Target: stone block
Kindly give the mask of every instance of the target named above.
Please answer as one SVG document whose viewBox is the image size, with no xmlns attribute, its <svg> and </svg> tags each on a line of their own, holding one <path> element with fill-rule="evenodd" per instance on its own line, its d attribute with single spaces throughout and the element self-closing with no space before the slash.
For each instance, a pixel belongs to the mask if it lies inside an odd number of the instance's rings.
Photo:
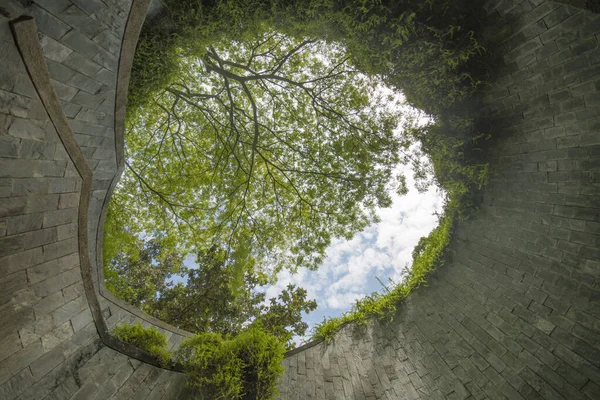
<svg viewBox="0 0 600 400">
<path fill-rule="evenodd" d="M 21 139 L 20 143 L 18 147 L 18 154 L 19 158 L 24 159 L 37 159 L 54 160 L 54 155 L 56 151 L 56 144 L 51 142 L 45 141 L 44 142 L 36 140 L 30 139 Z"/>
<path fill-rule="evenodd" d="M 119 58 L 104 49 L 100 48 L 98 52 L 92 59 L 92 60 L 113 72 L 116 73 L 118 68 L 118 64 Z"/>
<path fill-rule="evenodd" d="M 128 13 L 122 12 L 115 12 L 116 10 L 104 8 L 95 13 L 95 17 L 105 25 L 109 29 L 113 32 L 119 37 L 123 37 L 127 14 Z"/>
<path fill-rule="evenodd" d="M 99 72 L 102 67 L 94 62 L 89 58 L 82 55 L 78 52 L 73 52 L 65 59 L 63 64 L 71 68 L 76 71 L 81 73 L 89 77 L 93 78 L 97 72 Z"/>
<path fill-rule="evenodd" d="M 97 110 L 98 111 L 103 112 L 107 114 L 114 115 L 115 111 L 115 105 L 114 101 L 109 100 L 105 99 L 101 105 Z"/>
<path fill-rule="evenodd" d="M 76 119 L 82 121 L 97 125 L 112 126 L 113 122 L 113 119 L 105 113 L 96 111 L 89 109 L 84 108 L 76 117 Z"/>
<path fill-rule="evenodd" d="M 88 305 L 87 300 L 85 296 L 81 296 L 67 303 L 53 312 L 53 316 L 55 321 L 62 323 L 71 319 L 86 309 L 88 309 Z"/>
<path fill-rule="evenodd" d="M 33 249 L 2 257 L 0 257 L 0 276 L 4 276 L 9 275 L 15 272 L 23 270 L 42 262 L 43 258 L 42 249 L 40 248 Z"/>
<path fill-rule="evenodd" d="M 101 105 L 104 100 L 101 96 L 97 95 L 92 95 L 88 93 L 81 91 L 74 97 L 72 101 L 77 104 L 90 109 L 95 110 Z"/>
<path fill-rule="evenodd" d="M 116 84 L 116 73 L 105 68 L 103 68 L 96 74 L 95 79 L 95 80 L 104 84 L 110 87 L 114 87 Z"/>
<path fill-rule="evenodd" d="M 48 36 L 42 35 L 40 42 L 44 55 L 48 58 L 59 63 L 61 63 L 74 51 Z"/>
<path fill-rule="evenodd" d="M 37 28 L 38 26 L 39 31 L 52 38 L 58 40 L 62 38 L 71 28 L 66 24 L 42 8 L 34 4 L 31 9 L 31 15 L 35 17 Z"/>
<path fill-rule="evenodd" d="M 3 336 L 0 340 L 0 362 L 1 362 L 22 348 L 21 342 L 19 337 L 18 332 L 14 331 L 8 334 Z"/>
<path fill-rule="evenodd" d="M 34 99 L 38 99 L 38 95 L 29 76 L 28 75 L 20 73 L 13 75 L 14 81 L 14 88 L 12 89 L 14 93 Z"/>
<path fill-rule="evenodd" d="M 79 193 L 65 193 L 60 195 L 59 200 L 59 209 L 73 208 L 78 206 L 79 204 L 79 197 L 80 197 Z"/>
<path fill-rule="evenodd" d="M 36 381 L 28 368 L 24 368 L 7 381 L 4 384 L 0 385 L 0 398 L 7 399 L 13 399 L 32 385 Z M 2 369 L 0 366 L 0 372 Z"/>
<path fill-rule="evenodd" d="M 0 136 L 0 157 L 5 158 L 19 158 L 20 148 L 20 141 L 18 138 L 14 138 L 9 136 Z"/>
<path fill-rule="evenodd" d="M 20 200 L 25 203 L 26 207 L 25 208 L 25 213 L 33 213 L 44 212 L 58 209 L 59 194 L 37 195 L 33 194 L 25 197 L 21 197 L 15 198 Z"/>
<path fill-rule="evenodd" d="M 60 241 L 66 239 L 71 238 L 77 235 L 77 226 L 76 222 L 71 224 L 57 226 L 57 239 Z"/>
<path fill-rule="evenodd" d="M 70 6 L 71 6 L 71 2 L 68 0 L 36 0 L 36 3 L 50 13 L 54 15 L 58 15 L 65 10 Z"/>
<path fill-rule="evenodd" d="M 0 253 L 4 256 L 8 256 L 19 252 L 25 250 L 25 235 L 18 235 L 8 236 L 0 238 Z"/>
<path fill-rule="evenodd" d="M 114 148 L 96 148 L 93 154 L 93 158 L 95 159 L 102 160 L 108 160 L 112 161 L 115 157 L 115 153 Z M 111 172 L 113 171 L 108 171 Z"/>
<path fill-rule="evenodd" d="M 78 89 L 53 79 L 51 81 L 53 85 L 59 99 L 68 102 L 72 100 L 74 96 L 78 93 Z"/>
<path fill-rule="evenodd" d="M 64 256 L 72 253 L 78 251 L 78 242 L 77 238 L 71 238 L 65 240 L 45 245 L 43 249 L 44 251 L 44 258 L 46 261 Z"/>
<path fill-rule="evenodd" d="M 74 333 L 69 320 L 58 327 L 54 330 L 46 334 L 41 337 L 42 344 L 44 351 L 50 351 L 61 343 L 70 338 Z"/>
<path fill-rule="evenodd" d="M 33 100 L 27 97 L 13 93 L 2 90 L 0 90 L 0 112 L 5 114 L 9 114 L 16 117 L 28 118 L 28 114 L 33 104 Z"/>
<path fill-rule="evenodd" d="M 97 82 L 90 78 L 80 73 L 76 72 L 74 76 L 70 79 L 69 84 L 90 94 L 95 94 L 99 92 L 102 88 L 102 84 Z"/>
<path fill-rule="evenodd" d="M 0 217 L 16 216 L 24 213 L 27 206 L 27 202 L 26 199 L 18 197 L 5 197 L 0 199 Z"/>
<path fill-rule="evenodd" d="M 51 392 L 48 396 L 44 397 L 45 400 L 55 400 L 70 399 L 73 394 L 79 389 L 79 385 L 76 380 L 73 376 L 69 376 L 65 381 L 61 383 L 58 387 Z"/>
<path fill-rule="evenodd" d="M 93 41 L 82 34 L 77 30 L 72 30 L 64 36 L 60 42 L 68 46 L 81 54 L 86 56 L 91 59 L 97 54 L 101 48 Z"/>
<path fill-rule="evenodd" d="M 40 319 L 44 316 L 57 309 L 65 304 L 63 295 L 61 290 L 53 292 L 47 296 L 43 297 L 41 301 L 34 305 L 33 309 L 36 316 L 36 319 Z M 54 288 L 48 290 L 55 290 Z"/>
<path fill-rule="evenodd" d="M 70 120 L 71 129 L 76 133 L 86 135 L 93 136 L 114 137 L 114 130 L 110 127 L 92 124 L 88 122 L 79 120 Z"/>
<path fill-rule="evenodd" d="M 14 180 L 9 178 L 0 178 L 0 198 L 9 197 L 11 196 L 13 184 L 14 184 Z"/>
<path fill-rule="evenodd" d="M 82 180 L 78 177 L 71 177 L 67 178 L 53 178 L 47 179 L 48 183 L 48 193 L 54 194 L 61 193 L 73 192 L 76 190 L 77 184 Z"/>
<path fill-rule="evenodd" d="M 93 40 L 95 42 L 100 46 L 112 54 L 117 57 L 120 55 L 121 43 L 120 39 L 115 36 L 112 32 L 108 30 L 104 30 L 94 37 Z"/>
<path fill-rule="evenodd" d="M 11 217 L 7 219 L 7 234 L 10 235 L 41 229 L 42 224 L 43 220 L 43 214 L 28 214 Z"/>
<path fill-rule="evenodd" d="M 82 107 L 79 105 L 72 103 L 67 103 L 63 104 L 63 111 L 65 115 L 68 118 L 73 118 L 78 114 Z M 83 92 L 78 92 L 81 93 L 85 93 Z"/>
<path fill-rule="evenodd" d="M 90 310 L 86 309 L 72 318 L 71 321 L 72 326 L 74 331 L 76 332 L 80 330 L 86 326 L 91 323 L 93 323 L 93 318 Z"/>
<path fill-rule="evenodd" d="M 44 212 L 43 223 L 44 228 L 60 225 L 68 224 L 76 222 L 78 217 L 78 208 L 67 208 L 63 209 L 55 210 Z"/>
<path fill-rule="evenodd" d="M 66 166 L 64 161 L 42 160 L 0 159 L 0 177 L 24 178 L 35 177 L 63 177 Z"/>
<path fill-rule="evenodd" d="M 61 272 L 63 272 L 59 270 L 58 260 L 56 259 L 31 267 L 27 270 L 29 283 L 34 284 L 40 282 L 50 277 L 57 275 Z"/>
<path fill-rule="evenodd" d="M 18 374 L 19 371 L 26 367 L 38 358 L 43 352 L 42 344 L 38 341 L 18 351 L 9 357 L 0 364 L 0 384 L 2 384 L 12 377 Z"/>
<path fill-rule="evenodd" d="M 63 289 L 63 295 L 67 303 L 79 297 L 85 296 L 85 293 L 82 281 L 78 281 L 73 284 Z M 78 266 L 79 260 L 78 254 L 72 255 L 78 259 L 73 261 L 75 266 Z"/>
<path fill-rule="evenodd" d="M 62 12 L 59 16 L 59 18 L 77 30 L 83 35 L 89 38 L 91 38 L 97 35 L 105 29 L 98 21 L 92 18 L 75 5 L 73 5 Z"/>
<path fill-rule="evenodd" d="M 75 393 L 70 399 L 73 400 L 84 400 L 91 399 L 97 391 L 99 385 L 93 381 L 86 381 Z"/>
</svg>

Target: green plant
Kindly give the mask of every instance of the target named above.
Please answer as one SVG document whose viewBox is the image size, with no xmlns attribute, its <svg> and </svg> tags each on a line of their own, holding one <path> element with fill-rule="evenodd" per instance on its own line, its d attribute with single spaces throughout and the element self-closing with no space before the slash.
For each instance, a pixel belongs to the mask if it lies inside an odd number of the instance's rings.
<svg viewBox="0 0 600 400">
<path fill-rule="evenodd" d="M 268 333 L 258 326 L 254 326 L 242 332 L 234 338 L 224 338 L 220 335 L 215 333 L 205 333 L 199 334 L 183 342 L 176 354 L 176 359 L 183 364 L 186 371 L 190 376 L 188 384 L 196 388 L 203 398 L 210 399 L 252 399 L 265 400 L 274 398 L 278 394 L 277 382 L 284 369 L 281 365 L 285 351 L 283 343 L 276 337 Z"/>
<path fill-rule="evenodd" d="M 167 349 L 167 343 L 166 336 L 153 327 L 145 328 L 139 322 L 131 325 L 127 324 L 120 325 L 114 328 L 112 332 L 115 337 L 125 342 L 135 346 L 145 351 L 154 356 L 164 365 L 168 363 L 171 358 L 171 354 Z"/>
</svg>

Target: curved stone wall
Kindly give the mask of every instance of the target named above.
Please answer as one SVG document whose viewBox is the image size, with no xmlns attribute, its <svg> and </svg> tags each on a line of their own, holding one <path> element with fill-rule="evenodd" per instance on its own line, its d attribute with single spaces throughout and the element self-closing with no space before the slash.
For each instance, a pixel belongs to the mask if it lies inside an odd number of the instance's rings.
<svg viewBox="0 0 600 400">
<path fill-rule="evenodd" d="M 154 325 L 168 336 L 170 347 L 175 347 L 189 334 L 154 319 L 107 293 L 98 277 L 103 273 L 96 252 L 102 232 L 100 222 L 110 191 L 122 164 L 124 106 L 132 55 L 149 0 L 14 1 L 2 0 L 0 4 L 0 41 L 3 57 L 0 76 L 0 399 L 38 399 L 177 398 L 190 398 L 184 388 L 185 374 L 155 367 L 156 361 L 143 352 L 114 339 L 108 332 L 116 323 L 141 321 L 146 325 Z"/>
<path fill-rule="evenodd" d="M 486 92 L 484 113 L 495 137 L 487 152 L 492 166 L 491 184 L 484 192 L 480 214 L 458 228 L 454 260 L 438 272 L 428 287 L 418 290 L 402 305 L 394 321 L 361 328 L 346 326 L 332 341 L 315 343 L 287 355 L 281 399 L 330 398 L 348 399 L 519 398 L 595 399 L 600 397 L 600 310 L 599 306 L 600 235 L 600 16 L 581 10 L 594 2 L 573 0 L 574 7 L 543 0 L 493 0 L 486 3 L 489 19 L 486 32 L 500 65 L 493 84 Z M 139 321 L 165 331 L 173 348 L 188 334 L 154 319 L 107 293 L 102 283 L 101 242 L 103 214 L 122 165 L 124 107 L 131 57 L 149 0 L 0 0 L 0 315 L 0 399 L 189 399 L 184 374 L 155 367 L 148 355 L 114 340 L 106 331 L 117 323 Z M 35 24 L 24 19 L 10 27 L 19 16 L 33 16 Z M 40 46 L 44 57 L 34 57 Z"/>
<path fill-rule="evenodd" d="M 441 269 L 426 287 L 414 292 L 401 307 L 391 323 L 376 323 L 362 329 L 347 325 L 332 341 L 320 343 L 285 359 L 286 374 L 280 385 L 284 399 L 600 399 L 600 48 L 600 15 L 554 2 L 532 1 L 487 1 L 488 20 L 486 33 L 500 64 L 492 86 L 486 91 L 484 112 L 495 138 L 487 147 L 492 177 L 478 214 L 458 228 L 453 260 Z"/>
</svg>

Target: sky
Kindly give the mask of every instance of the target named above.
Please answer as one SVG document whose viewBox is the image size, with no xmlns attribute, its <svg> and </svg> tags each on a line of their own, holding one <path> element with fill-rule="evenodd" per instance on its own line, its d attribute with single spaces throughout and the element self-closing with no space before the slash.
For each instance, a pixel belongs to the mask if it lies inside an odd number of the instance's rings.
<svg viewBox="0 0 600 400">
<path fill-rule="evenodd" d="M 334 240 L 327 250 L 327 256 L 322 266 L 316 271 L 300 268 L 295 275 L 286 270 L 279 273 L 277 284 L 261 287 L 267 298 L 276 297 L 290 282 L 306 289 L 309 298 L 317 300 L 318 308 L 303 318 L 310 325 L 306 337 L 297 337 L 293 339 L 298 346 L 310 339 L 312 328 L 326 317 L 336 317 L 349 310 L 356 300 L 375 291 L 381 291 L 383 287 L 379 280 L 387 285 L 390 278 L 396 282 L 400 282 L 405 268 L 410 268 L 413 249 L 422 236 L 426 236 L 438 225 L 438 218 L 435 213 L 441 213 L 443 204 L 442 192 L 432 185 L 426 193 L 419 193 L 414 187 L 410 166 L 399 166 L 398 171 L 407 175 L 408 194 L 401 196 L 393 195 L 393 205 L 389 208 L 377 210 L 382 222 L 372 225 L 349 240 Z"/>
</svg>

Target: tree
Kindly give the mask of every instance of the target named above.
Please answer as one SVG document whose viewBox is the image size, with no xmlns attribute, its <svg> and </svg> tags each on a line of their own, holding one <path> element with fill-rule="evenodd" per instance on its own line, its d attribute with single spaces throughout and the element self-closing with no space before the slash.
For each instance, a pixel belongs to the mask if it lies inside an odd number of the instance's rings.
<svg viewBox="0 0 600 400">
<path fill-rule="evenodd" d="M 269 298 L 269 306 L 264 309 L 261 314 L 257 316 L 256 321 L 268 331 L 286 342 L 288 349 L 294 348 L 291 342 L 293 335 L 304 336 L 308 328 L 308 324 L 302 320 L 302 312 L 309 313 L 317 308 L 317 302 L 314 300 L 307 300 L 307 290 L 288 283 L 288 285 L 277 298 Z"/>
<path fill-rule="evenodd" d="M 350 237 L 377 219 L 375 208 L 391 206 L 390 189 L 403 189 L 403 180 L 391 175 L 399 160 L 400 142 L 395 130 L 400 119 L 393 96 L 384 94 L 377 79 L 362 74 L 352 66 L 343 47 L 306 38 L 294 38 L 269 30 L 256 35 L 254 40 L 214 44 L 181 61 L 185 73 L 175 79 L 153 102 L 142 110 L 127 132 L 127 171 L 117 190 L 115 212 L 137 216 L 124 227 L 134 232 L 163 236 L 181 252 L 204 250 L 216 245 L 226 251 L 228 260 L 240 268 L 252 263 L 260 269 L 275 272 L 285 267 L 293 270 L 299 266 L 317 268 L 322 262 L 325 250 L 333 237 Z"/>
<path fill-rule="evenodd" d="M 253 290 L 259 282 L 258 278 L 246 271 L 240 278 L 231 265 L 226 264 L 226 252 L 214 247 L 205 252 L 198 254 L 197 260 L 198 268 L 188 269 L 184 272 L 185 282 L 181 282 L 160 292 L 156 298 L 151 304 L 148 311 L 158 318 L 177 327 L 193 332 L 217 332 L 225 335 L 238 333 L 246 322 L 255 315 L 254 310 L 258 309 L 265 298 L 264 293 L 258 293 Z"/>
<path fill-rule="evenodd" d="M 178 253 L 163 254 L 158 241 L 153 239 L 145 240 L 138 239 L 127 251 L 120 251 L 111 258 L 105 269 L 105 284 L 109 290 L 131 304 L 145 310 L 154 300 L 156 293 L 164 291 L 170 285 L 167 279 L 170 275 L 180 272 L 183 267 L 183 261 Z"/>
<path fill-rule="evenodd" d="M 208 252 L 197 255 L 198 268 L 186 270 L 187 282 L 165 287 L 156 295 L 148 299 L 146 310 L 161 320 L 191 332 L 211 332 L 226 335 L 237 335 L 249 324 L 259 325 L 264 329 L 277 337 L 290 348 L 294 346 L 291 340 L 293 335 L 303 336 L 308 326 L 302 319 L 302 312 L 308 313 L 316 309 L 317 305 L 316 301 L 307 299 L 307 291 L 290 284 L 277 298 L 271 298 L 266 305 L 265 294 L 257 290 L 261 280 L 248 271 L 243 275 L 243 285 L 239 284 L 235 269 L 225 262 L 227 252 L 213 247 Z"/>
</svg>

